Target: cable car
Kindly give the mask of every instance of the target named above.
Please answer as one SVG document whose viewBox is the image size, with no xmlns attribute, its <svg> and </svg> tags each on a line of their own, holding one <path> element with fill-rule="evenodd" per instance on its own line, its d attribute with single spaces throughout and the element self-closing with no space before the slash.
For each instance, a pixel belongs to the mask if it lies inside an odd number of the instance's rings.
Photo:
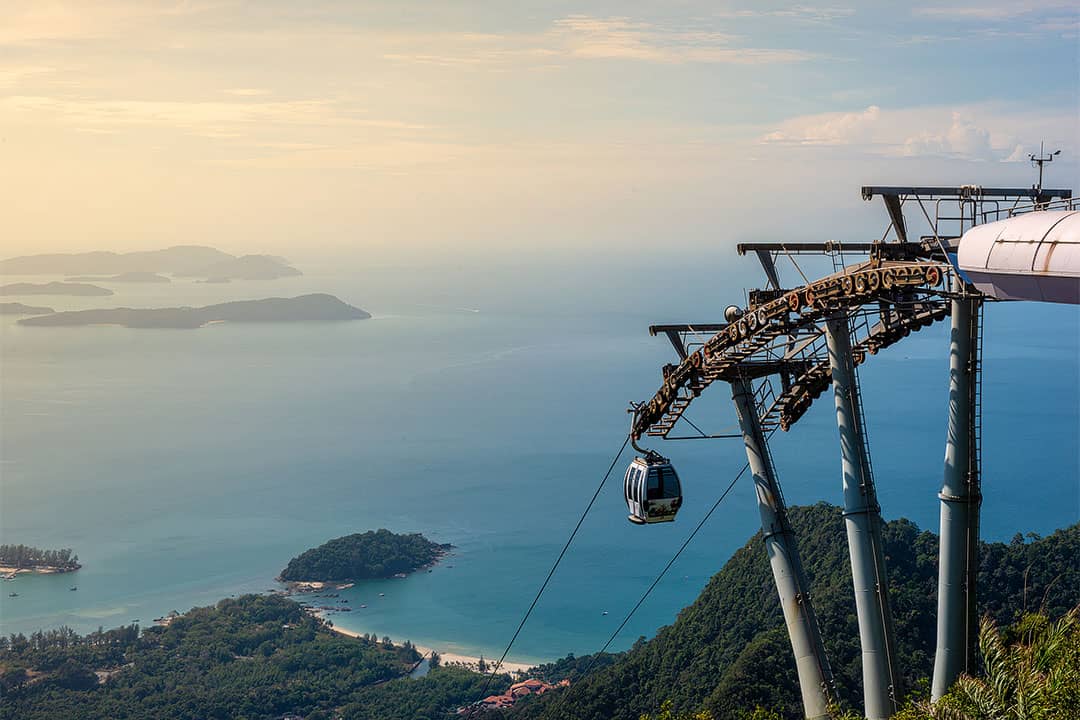
<svg viewBox="0 0 1080 720">
<path fill-rule="evenodd" d="M 624 493 L 629 511 L 628 519 L 635 524 L 648 524 L 673 521 L 682 503 L 681 488 L 677 473 L 669 460 L 652 451 L 647 451 L 644 457 L 636 457 L 627 469 L 624 481 Z"/>
</svg>

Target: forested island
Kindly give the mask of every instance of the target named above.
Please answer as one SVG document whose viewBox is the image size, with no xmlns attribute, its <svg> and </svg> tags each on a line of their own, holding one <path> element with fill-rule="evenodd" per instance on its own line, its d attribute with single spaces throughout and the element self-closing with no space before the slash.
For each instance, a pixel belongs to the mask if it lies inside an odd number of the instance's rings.
<svg viewBox="0 0 1080 720">
<path fill-rule="evenodd" d="M 260 322 L 334 322 L 367 319 L 371 317 L 370 313 L 350 305 L 329 294 L 310 294 L 291 298 L 274 298 L 228 302 L 202 307 L 152 308 L 144 309 L 122 308 L 68 311 L 19 319 L 18 324 L 33 326 L 66 327 L 97 325 L 116 325 L 132 328 L 154 328 L 193 329 L 217 322 L 255 323 Z"/>
<path fill-rule="evenodd" d="M 151 272 L 127 272 L 109 276 L 80 276 L 67 278 L 67 282 L 84 282 L 145 283 L 164 284 L 171 283 L 170 278 Z"/>
<path fill-rule="evenodd" d="M 33 570 L 51 572 L 70 572 L 81 568 L 78 557 L 71 549 L 47 550 L 20 544 L 2 544 L 0 548 L 0 572 L 10 572 L 24 570 Z"/>
<path fill-rule="evenodd" d="M 451 545 L 431 542 L 419 533 L 397 534 L 385 529 L 380 529 L 333 539 L 318 547 L 306 551 L 291 560 L 278 578 L 287 582 L 349 582 L 364 579 L 387 578 L 410 573 L 432 564 L 452 549 Z"/>
<path fill-rule="evenodd" d="M 509 690 L 510 676 L 488 677 L 458 667 L 437 667 L 418 680 L 405 675 L 419 657 L 411 646 L 396 647 L 385 640 L 340 637 L 288 598 L 273 596 L 246 596 L 187 612 L 164 627 L 129 627 L 81 636 L 66 630 L 0 638 L 0 720 L 41 720 L 122 717 L 132 720 L 176 720 L 193 717 L 328 720 L 447 720 L 463 707 Z M 528 675 L 554 683 L 569 677 L 571 686 L 522 699 L 506 710 L 489 710 L 478 704 L 469 720 L 640 720 L 794 720 L 802 716 L 793 658 L 759 532 L 734 554 L 695 601 L 650 640 L 640 638 L 628 652 L 566 658 L 534 669 Z M 1011 717 L 1080 718 L 1080 626 L 1074 608 L 1080 596 L 1080 524 L 1041 537 L 1017 535 L 1011 542 L 980 544 L 979 611 L 986 616 L 982 636 L 1000 662 L 958 682 L 942 702 L 958 718 Z M 859 645 L 841 508 L 823 504 L 790 509 L 841 700 L 835 717 L 850 720 L 852 708 L 861 706 Z M 910 702 L 896 720 L 932 720 L 925 703 L 935 644 L 937 536 L 903 519 L 886 523 L 884 535 L 905 693 Z M 1000 704 L 1012 702 L 1020 682 L 1026 683 L 1028 716 L 1000 711 Z M 973 710 L 972 697 L 985 701 L 981 711 Z"/>
</svg>

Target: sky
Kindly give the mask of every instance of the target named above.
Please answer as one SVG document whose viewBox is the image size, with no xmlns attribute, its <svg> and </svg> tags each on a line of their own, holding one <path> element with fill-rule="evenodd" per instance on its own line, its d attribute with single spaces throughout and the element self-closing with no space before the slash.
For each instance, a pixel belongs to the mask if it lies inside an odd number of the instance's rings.
<svg viewBox="0 0 1080 720">
<path fill-rule="evenodd" d="M 210 244 L 231 252 L 273 252 L 291 257 L 353 253 L 395 261 L 451 255 L 696 251 L 746 240 L 867 239 L 884 215 L 859 199 L 861 184 L 934 184 L 1031 185 L 1035 175 L 1026 158 L 1042 142 L 1063 152 L 1047 170 L 1047 185 L 1080 186 L 1080 9 L 1071 1 L 874 2 L 783 5 L 766 2 L 375 1 L 107 0 L 4 0 L 0 36 L 0 255 L 66 251 L 147 249 L 177 244 Z"/>
</svg>

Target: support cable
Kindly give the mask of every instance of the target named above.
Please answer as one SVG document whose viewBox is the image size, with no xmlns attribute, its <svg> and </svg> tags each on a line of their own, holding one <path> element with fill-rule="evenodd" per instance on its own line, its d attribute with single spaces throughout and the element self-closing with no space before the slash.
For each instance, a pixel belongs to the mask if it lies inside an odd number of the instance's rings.
<svg viewBox="0 0 1080 720">
<path fill-rule="evenodd" d="M 622 445 L 580 517 L 565 544 L 520 622 L 509 643 L 489 675 L 481 697 L 486 697 L 492 681 L 497 673 L 549 583 L 583 523 L 630 441 L 630 437 L 628 434 Z"/>
<path fill-rule="evenodd" d="M 732 490 L 737 482 L 749 468 L 749 463 L 746 463 L 736 476 L 731 481 L 720 496 L 660 572 L 598 652 L 594 654 L 592 658 L 581 673 L 581 677 L 585 677 L 599 658 L 603 655 L 669 570 L 715 511 Z M 555 706 L 555 710 L 561 708 L 570 690 L 560 695 L 559 703 Z"/>
</svg>

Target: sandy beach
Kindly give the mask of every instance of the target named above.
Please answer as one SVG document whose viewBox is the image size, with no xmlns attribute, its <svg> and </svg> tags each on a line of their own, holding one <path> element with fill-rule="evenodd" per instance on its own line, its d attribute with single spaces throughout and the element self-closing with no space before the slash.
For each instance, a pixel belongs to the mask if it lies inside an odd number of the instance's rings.
<svg viewBox="0 0 1080 720">
<path fill-rule="evenodd" d="M 460 665 L 478 672 L 478 664 L 480 658 L 453 653 L 444 652 L 431 648 L 419 645 L 415 645 L 418 652 L 425 656 L 429 656 L 433 652 L 437 652 L 443 665 Z M 523 674 L 536 664 L 513 662 L 508 660 L 503 662 L 500 671 L 517 674 Z M 362 637 L 364 633 L 359 633 L 335 626 L 329 628 L 339 634 L 351 637 Z M 497 659 L 484 659 L 489 665 L 489 670 Z"/>
<path fill-rule="evenodd" d="M 4 566 L 0 566 L 0 575 L 9 576 L 13 576 L 17 574 L 56 574 L 68 572 L 74 572 L 77 568 L 68 569 L 62 568 L 41 566 L 43 567 L 24 568 L 20 568 Z"/>
</svg>

